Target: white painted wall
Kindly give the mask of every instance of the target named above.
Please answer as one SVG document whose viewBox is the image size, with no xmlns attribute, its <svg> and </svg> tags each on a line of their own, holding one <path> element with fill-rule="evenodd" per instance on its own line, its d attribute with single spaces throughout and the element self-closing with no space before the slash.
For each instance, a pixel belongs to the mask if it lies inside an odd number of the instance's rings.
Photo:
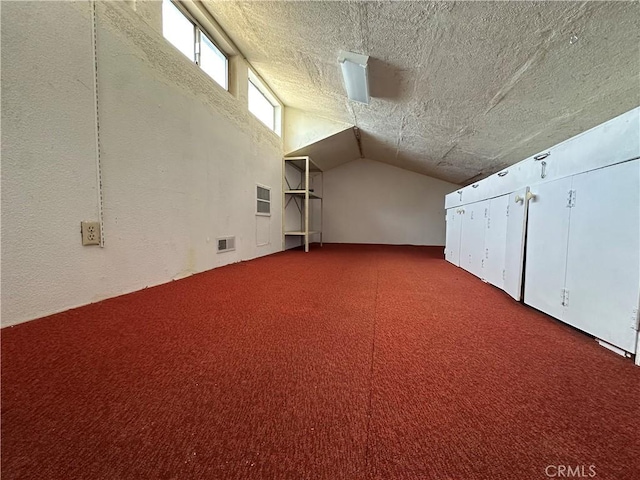
<svg viewBox="0 0 640 480">
<path fill-rule="evenodd" d="M 456 188 L 456 185 L 375 161 L 360 158 L 325 172 L 323 189 L 324 199 L 324 241 L 338 243 L 410 244 L 415 245 L 445 245 L 445 222 L 444 195 Z"/>
<path fill-rule="evenodd" d="M 4 2 L 2 12 L 2 325 L 10 325 L 217 267 L 281 250 L 281 174 L 282 140 L 246 111 L 246 66 L 237 57 L 233 63 L 239 68 L 234 87 L 237 97 L 225 91 L 162 38 L 154 4 L 145 4 L 138 15 L 129 2 L 98 3 L 98 54 L 105 234 L 105 248 L 80 246 L 80 221 L 98 219 L 98 196 L 95 145 L 91 9 L 90 2 Z M 272 215 L 269 221 L 255 215 L 255 183 L 272 187 Z M 216 255 L 215 238 L 226 235 L 236 235 L 237 251 Z M 258 237 L 271 239 L 269 245 L 257 246 Z"/>
</svg>

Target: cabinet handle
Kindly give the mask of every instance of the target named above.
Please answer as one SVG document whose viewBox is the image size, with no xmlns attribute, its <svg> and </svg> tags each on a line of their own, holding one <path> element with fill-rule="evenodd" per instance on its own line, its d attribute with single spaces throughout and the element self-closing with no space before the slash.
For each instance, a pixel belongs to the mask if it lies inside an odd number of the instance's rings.
<svg viewBox="0 0 640 480">
<path fill-rule="evenodd" d="M 549 156 L 550 156 L 550 152 L 547 152 L 539 154 L 535 156 L 534 155 L 534 160 L 537 161 L 543 160 Z"/>
<path fill-rule="evenodd" d="M 507 175 L 508 174 L 508 170 L 506 171 L 500 172 L 497 174 L 499 177 L 503 177 Z"/>
<path fill-rule="evenodd" d="M 474 185 L 473 183 L 472 188 L 478 188 L 479 184 L 477 183 L 475 184 Z"/>
<path fill-rule="evenodd" d="M 529 191 L 529 192 L 526 193 L 526 198 L 527 200 L 531 200 L 536 198 L 536 195 Z"/>
<path fill-rule="evenodd" d="M 521 195 L 516 195 L 515 199 L 515 203 L 520 203 L 524 202 L 524 197 L 520 196 Z"/>
</svg>

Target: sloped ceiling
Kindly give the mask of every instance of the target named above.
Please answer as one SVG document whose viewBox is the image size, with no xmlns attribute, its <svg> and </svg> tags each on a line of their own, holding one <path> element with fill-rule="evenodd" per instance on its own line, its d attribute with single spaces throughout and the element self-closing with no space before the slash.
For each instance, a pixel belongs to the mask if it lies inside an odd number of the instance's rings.
<svg viewBox="0 0 640 480">
<path fill-rule="evenodd" d="M 352 127 L 343 131 L 327 137 L 319 141 L 314 142 L 300 149 L 286 153 L 291 156 L 310 156 L 313 160 L 321 169 L 325 171 L 338 166 L 347 162 L 361 157 L 358 146 Z"/>
<path fill-rule="evenodd" d="M 284 104 L 315 116 L 360 127 L 365 157 L 460 184 L 481 178 L 609 119 L 640 104 L 640 15 L 638 2 L 374 2 L 352 1 L 326 2 L 204 1 L 205 5 Z M 337 59 L 340 49 L 369 55 L 371 103 L 365 106 L 347 101 Z"/>
</svg>

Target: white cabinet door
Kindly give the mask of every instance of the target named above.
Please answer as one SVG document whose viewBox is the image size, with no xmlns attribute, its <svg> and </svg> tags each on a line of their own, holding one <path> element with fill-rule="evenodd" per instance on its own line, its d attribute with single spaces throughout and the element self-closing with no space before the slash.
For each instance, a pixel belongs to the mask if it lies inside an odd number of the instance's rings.
<svg viewBox="0 0 640 480">
<path fill-rule="evenodd" d="M 563 296 L 565 280 L 570 211 L 568 204 L 568 197 L 571 190 L 572 178 L 569 177 L 538 185 L 530 189 L 534 196 L 529 202 L 527 232 L 524 298 L 525 303 L 558 319 L 563 319 Z"/>
<path fill-rule="evenodd" d="M 505 257 L 507 244 L 507 211 L 509 199 L 509 195 L 504 195 L 490 200 L 489 213 L 486 224 L 485 245 L 485 259 L 483 271 L 483 275 L 486 281 L 502 289 L 504 288 Z"/>
<path fill-rule="evenodd" d="M 482 278 L 482 264 L 485 254 L 485 229 L 486 219 L 485 215 L 488 215 L 489 200 L 478 202 L 462 207 L 463 215 L 460 255 L 460 267 L 481 278 Z"/>
<path fill-rule="evenodd" d="M 462 227 L 462 208 L 451 208 L 447 210 L 446 217 L 446 236 L 445 259 L 456 266 L 460 266 L 460 246 Z"/>
<path fill-rule="evenodd" d="M 504 268 L 504 282 L 503 289 L 516 300 L 520 301 L 522 294 L 522 284 L 524 261 L 525 236 L 527 221 L 528 202 L 527 195 L 529 188 L 527 187 L 506 196 L 507 200 L 507 204 L 506 208 L 507 212 L 506 238 Z"/>
<path fill-rule="evenodd" d="M 567 254 L 566 289 L 568 294 L 563 320 L 570 324 L 628 352 L 634 353 L 636 349 L 637 333 L 635 329 L 640 288 L 640 161 L 636 160 L 573 176 L 572 188 L 575 199 L 571 212 Z"/>
</svg>

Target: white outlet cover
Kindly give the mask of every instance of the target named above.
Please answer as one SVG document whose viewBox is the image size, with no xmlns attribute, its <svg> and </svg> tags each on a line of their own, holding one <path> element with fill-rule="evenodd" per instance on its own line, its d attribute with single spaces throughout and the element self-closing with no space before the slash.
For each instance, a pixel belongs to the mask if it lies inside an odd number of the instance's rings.
<svg viewBox="0 0 640 480">
<path fill-rule="evenodd" d="M 82 245 L 100 245 L 101 241 L 101 231 L 99 222 L 89 221 L 82 221 L 81 224 L 82 241 Z"/>
</svg>

